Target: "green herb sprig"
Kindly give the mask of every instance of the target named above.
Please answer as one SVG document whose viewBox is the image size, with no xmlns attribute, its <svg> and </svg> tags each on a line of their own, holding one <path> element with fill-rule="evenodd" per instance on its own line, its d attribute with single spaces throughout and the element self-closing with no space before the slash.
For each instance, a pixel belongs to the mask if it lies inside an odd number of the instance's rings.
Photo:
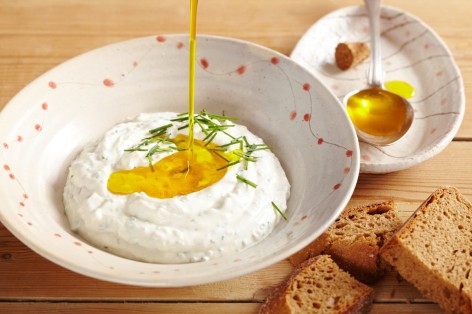
<svg viewBox="0 0 472 314">
<path fill-rule="evenodd" d="M 236 178 L 240 181 L 254 188 L 257 188 L 257 184 L 243 177 L 238 174 L 236 174 Z"/>
<path fill-rule="evenodd" d="M 227 162 L 225 166 L 215 169 L 219 171 L 243 162 L 244 170 L 248 169 L 250 163 L 256 163 L 259 158 L 252 153 L 263 150 L 271 150 L 270 146 L 263 144 L 253 144 L 249 142 L 246 136 L 236 137 L 227 132 L 228 129 L 235 126 L 231 121 L 237 121 L 237 118 L 224 115 L 209 114 L 205 109 L 194 116 L 195 123 L 205 135 L 203 141 L 207 147 L 215 139 L 218 134 L 224 134 L 229 140 L 228 142 L 211 149 L 215 154 Z M 154 154 L 165 153 L 182 150 L 169 140 L 169 129 L 177 123 L 188 121 L 188 112 L 178 114 L 176 118 L 170 119 L 171 123 L 149 130 L 149 136 L 143 138 L 139 144 L 124 150 L 127 152 L 146 152 L 145 157 L 148 161 L 150 168 L 153 170 L 152 158 Z M 256 189 L 258 185 L 239 174 L 236 174 L 237 180 Z M 228 152 L 233 145 L 238 149 L 232 149 L 231 153 L 238 157 L 238 160 L 232 160 L 227 158 L 219 152 Z M 272 203 L 274 210 L 279 213 L 284 220 L 288 219 L 273 201 Z M 188 124 L 179 125 L 177 130 L 182 130 L 188 128 Z"/>
<path fill-rule="evenodd" d="M 280 210 L 276 204 L 272 201 L 271 203 L 276 212 L 278 212 L 278 214 L 280 214 L 282 218 L 286 221 L 288 220 L 284 213 Z"/>
</svg>

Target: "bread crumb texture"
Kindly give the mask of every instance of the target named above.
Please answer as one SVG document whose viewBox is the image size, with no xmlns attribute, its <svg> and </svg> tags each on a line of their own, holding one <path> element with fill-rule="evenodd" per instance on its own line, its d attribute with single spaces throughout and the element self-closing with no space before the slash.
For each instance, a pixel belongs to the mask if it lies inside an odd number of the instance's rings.
<svg viewBox="0 0 472 314">
<path fill-rule="evenodd" d="M 321 254 L 329 254 L 339 266 L 350 273 L 359 280 L 366 283 L 372 283 L 379 279 L 385 273 L 386 265 L 381 259 L 379 253 L 380 247 L 401 227 L 402 223 L 397 211 L 394 201 L 391 200 L 382 202 L 369 204 L 344 210 L 338 218 L 327 230 L 327 231 L 304 249 L 290 257 L 291 263 L 296 266 L 306 259 Z"/>
<path fill-rule="evenodd" d="M 300 265 L 284 283 L 273 291 L 266 301 L 261 307 L 259 313 L 264 314 L 270 313 L 274 314 L 299 313 L 368 313 L 372 304 L 374 293 L 372 288 L 356 280 L 348 273 L 340 269 L 334 261 L 327 255 L 321 255 L 308 260 Z"/>
<path fill-rule="evenodd" d="M 446 313 L 461 313 L 468 314 L 472 313 L 472 205 L 455 187 L 444 187 L 435 191 L 415 212 L 405 224 L 380 251 L 382 257 L 389 263 L 394 266 L 401 276 L 413 284 L 426 296 L 437 302 Z"/>
</svg>

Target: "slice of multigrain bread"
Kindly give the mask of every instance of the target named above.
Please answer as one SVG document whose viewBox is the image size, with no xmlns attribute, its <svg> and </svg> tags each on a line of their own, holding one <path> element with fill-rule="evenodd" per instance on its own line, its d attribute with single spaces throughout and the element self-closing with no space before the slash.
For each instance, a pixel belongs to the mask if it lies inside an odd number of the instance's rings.
<svg viewBox="0 0 472 314">
<path fill-rule="evenodd" d="M 402 222 L 398 215 L 394 201 L 390 200 L 346 209 L 330 227 L 322 235 L 301 251 L 293 255 L 289 258 L 290 262 L 295 266 L 308 258 L 321 254 L 329 254 L 340 267 L 349 272 L 360 281 L 367 283 L 372 283 L 379 279 L 385 272 L 386 264 L 379 256 L 379 251 L 385 241 L 389 239 L 397 229 L 401 228 Z"/>
<path fill-rule="evenodd" d="M 403 277 L 414 285 L 426 296 L 437 302 L 443 310 L 449 313 L 472 313 L 472 205 L 455 187 L 444 187 L 435 191 L 416 211 L 399 231 L 381 249 L 381 256 L 394 267 Z"/>
<path fill-rule="evenodd" d="M 321 255 L 310 259 L 298 266 L 285 282 L 275 289 L 269 296 L 259 310 L 259 314 L 307 314 L 311 313 L 336 314 L 343 313 L 347 314 L 368 313 L 372 304 L 374 295 L 374 290 L 368 286 L 358 281 L 348 273 L 339 268 L 333 260 L 327 255 Z"/>
</svg>

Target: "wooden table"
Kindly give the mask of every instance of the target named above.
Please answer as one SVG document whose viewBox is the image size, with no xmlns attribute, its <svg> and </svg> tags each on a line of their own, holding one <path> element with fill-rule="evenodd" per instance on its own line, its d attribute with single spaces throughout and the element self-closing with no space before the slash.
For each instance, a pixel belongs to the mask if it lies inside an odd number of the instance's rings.
<svg viewBox="0 0 472 314">
<path fill-rule="evenodd" d="M 104 282 L 82 276 L 62 268 L 37 255 L 18 240 L 0 224 L 0 313 L 107 313 L 256 313 L 261 303 L 273 286 L 281 282 L 293 270 L 287 260 L 248 275 L 219 283 L 191 287 L 166 289 L 135 287 Z M 0 0 L 0 109 L 27 84 L 42 73 L 72 57 L 100 46 L 136 37 L 169 33 L 186 33 L 188 29 L 188 0 L 99 0 L 24 0 L 12 1 Z M 330 11 L 349 5 L 360 4 L 361 0 L 261 0 L 257 1 L 201 0 L 199 4 L 198 33 L 233 37 L 258 43 L 288 55 L 298 40 L 311 24 Z M 391 198 L 397 201 L 402 216 L 405 220 L 433 190 L 442 185 L 454 185 L 472 200 L 472 113 L 467 111 L 462 125 L 454 141 L 439 155 L 411 169 L 384 175 L 361 175 L 350 205 Z M 432 27 L 445 41 L 455 57 L 464 78 L 466 99 L 472 100 L 472 0 L 384 0 L 386 4 L 406 10 L 419 17 Z M 376 295 L 372 313 L 441 313 L 437 305 L 421 296 L 416 289 L 392 272 L 376 285 Z"/>
</svg>

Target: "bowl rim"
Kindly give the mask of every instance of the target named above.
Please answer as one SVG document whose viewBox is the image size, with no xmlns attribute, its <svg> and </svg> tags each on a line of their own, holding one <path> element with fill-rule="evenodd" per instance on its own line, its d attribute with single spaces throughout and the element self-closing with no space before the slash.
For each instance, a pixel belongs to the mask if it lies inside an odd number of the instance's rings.
<svg viewBox="0 0 472 314">
<path fill-rule="evenodd" d="M 459 130 L 465 115 L 466 105 L 466 100 L 463 76 L 453 54 L 442 37 L 430 26 L 416 15 L 391 5 L 381 5 L 382 13 L 402 14 L 414 20 L 416 24 L 425 29 L 439 44 L 451 61 L 450 65 L 456 77 L 459 86 L 458 93 L 459 100 L 457 106 L 457 115 L 451 128 L 442 137 L 435 141 L 431 142 L 430 146 L 407 156 L 399 158 L 394 161 L 383 162 L 378 160 L 361 161 L 360 173 L 373 174 L 382 174 L 405 170 L 420 164 L 432 158 L 444 150 L 454 138 Z M 365 6 L 361 5 L 348 5 L 350 6 L 341 7 L 329 12 L 322 16 L 307 29 L 297 42 L 290 53 L 291 58 L 296 58 L 296 52 L 300 50 L 305 36 L 315 27 L 325 23 L 326 19 L 332 17 L 349 16 L 349 13 L 359 13 L 359 11 L 365 12 Z M 307 68 L 313 73 L 318 71 L 298 59 L 296 62 Z M 370 144 L 363 142 L 363 144 L 381 148 L 381 146 Z"/>
<path fill-rule="evenodd" d="M 360 171 L 360 160 L 359 143 L 354 128 L 350 122 L 346 124 L 352 136 L 352 156 L 353 160 L 349 175 L 352 179 L 345 185 L 346 193 L 342 198 L 329 219 L 314 233 L 282 253 L 266 259 L 258 263 L 254 263 L 230 272 L 219 273 L 217 277 L 197 277 L 192 279 L 184 278 L 171 282 L 149 281 L 141 280 L 137 277 L 131 278 L 116 277 L 108 275 L 101 271 L 94 270 L 79 264 L 72 264 L 58 254 L 53 254 L 43 246 L 38 246 L 22 231 L 5 217 L 3 213 L 6 209 L 0 211 L 0 222 L 18 239 L 39 255 L 52 262 L 76 273 L 104 281 L 136 286 L 151 287 L 180 287 L 212 283 L 226 280 L 249 274 L 275 264 L 279 262 L 305 247 L 325 231 L 337 218 L 348 203 L 355 189 Z M 197 42 L 203 39 L 229 42 L 244 45 L 248 45 L 257 49 L 265 51 L 284 60 L 299 71 L 303 72 L 326 89 L 326 91 L 344 114 L 346 121 L 349 121 L 347 115 L 341 104 L 332 91 L 328 88 L 316 77 L 303 67 L 287 56 L 274 50 L 256 43 L 229 37 L 202 34 L 197 36 Z M 17 97 L 26 91 L 27 87 L 33 84 L 56 69 L 81 58 L 85 55 L 94 53 L 99 50 L 121 45 L 131 42 L 144 40 L 157 37 L 154 35 L 135 38 L 117 42 L 96 48 L 73 57 L 51 68 L 23 87 L 7 104 L 0 112 L 0 122 L 7 111 L 13 110 L 13 105 Z M 188 34 L 160 34 L 168 38 L 188 38 Z M 187 265 L 185 264 L 158 264 L 162 265 Z M 131 262 L 150 264 L 133 260 Z"/>
</svg>

